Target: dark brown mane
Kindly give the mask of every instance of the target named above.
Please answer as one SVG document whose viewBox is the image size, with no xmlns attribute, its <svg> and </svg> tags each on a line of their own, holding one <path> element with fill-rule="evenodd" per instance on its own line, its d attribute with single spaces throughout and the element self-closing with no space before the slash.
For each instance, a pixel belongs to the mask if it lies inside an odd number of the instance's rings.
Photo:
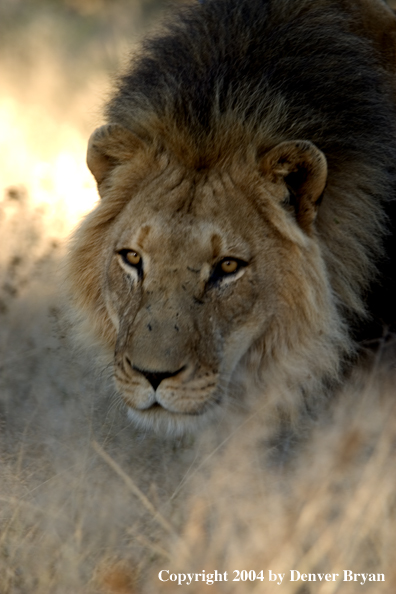
<svg viewBox="0 0 396 594">
<path fill-rule="evenodd" d="M 378 260 L 387 233 L 386 210 L 394 220 L 396 133 L 396 120 L 394 94 L 394 75 L 389 76 L 389 61 L 394 53 L 393 34 L 374 31 L 372 22 L 382 24 L 368 15 L 364 23 L 360 21 L 367 7 L 377 13 L 381 3 L 361 1 L 362 8 L 343 0 L 209 0 L 182 8 L 171 16 L 161 31 L 147 40 L 119 81 L 117 90 L 107 109 L 107 121 L 118 123 L 174 153 L 191 168 L 220 166 L 238 156 L 253 157 L 284 140 L 302 139 L 312 141 L 326 156 L 329 168 L 328 182 L 317 223 L 330 276 L 341 307 L 350 321 L 363 313 L 359 295 L 364 297 L 376 317 L 383 322 L 394 322 L 393 303 L 396 299 L 392 267 L 386 259 Z M 385 251 L 394 258 L 394 240 L 387 238 Z M 370 282 L 376 275 L 381 281 L 367 293 Z"/>
</svg>

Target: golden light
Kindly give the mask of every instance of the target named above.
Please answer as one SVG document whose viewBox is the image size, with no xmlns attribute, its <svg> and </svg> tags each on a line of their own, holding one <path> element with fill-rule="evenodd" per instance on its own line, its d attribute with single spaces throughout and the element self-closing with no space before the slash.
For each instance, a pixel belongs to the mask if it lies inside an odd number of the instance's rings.
<svg viewBox="0 0 396 594">
<path fill-rule="evenodd" d="M 96 187 L 93 178 L 85 164 L 86 135 L 80 131 L 77 124 L 73 126 L 69 121 L 65 124 L 59 123 L 45 104 L 40 108 L 23 104 L 10 94 L 0 98 L 0 154 L 1 168 L 0 181 L 3 192 L 10 187 L 24 187 L 28 193 L 29 199 L 34 205 L 42 205 L 50 218 L 56 217 L 62 221 L 58 232 L 67 234 L 80 218 L 91 209 L 97 199 Z"/>
</svg>

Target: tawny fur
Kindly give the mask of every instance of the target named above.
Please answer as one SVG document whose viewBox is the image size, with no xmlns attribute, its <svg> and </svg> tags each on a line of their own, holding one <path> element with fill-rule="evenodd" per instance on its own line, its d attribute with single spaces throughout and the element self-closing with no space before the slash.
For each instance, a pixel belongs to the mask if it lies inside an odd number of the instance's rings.
<svg viewBox="0 0 396 594">
<path fill-rule="evenodd" d="M 396 138 L 394 96 L 395 16 L 380 0 L 349 2 L 341 0 L 208 0 L 175 13 L 160 33 L 145 41 L 107 107 L 108 123 L 91 136 L 87 162 L 96 179 L 102 200 L 77 231 L 69 255 L 69 278 L 75 304 L 91 333 L 113 359 L 117 385 L 138 424 L 178 433 L 244 400 L 247 383 L 265 396 L 275 384 L 282 395 L 275 406 L 292 419 L 304 403 L 310 408 L 324 396 L 355 352 L 355 338 L 370 318 L 366 303 L 381 305 L 381 290 L 389 291 L 394 279 L 381 277 L 381 264 L 389 255 L 387 210 L 395 195 Z M 219 275 L 220 264 L 228 258 L 238 262 L 237 274 Z M 127 251 L 138 254 L 139 266 L 128 264 Z"/>
</svg>

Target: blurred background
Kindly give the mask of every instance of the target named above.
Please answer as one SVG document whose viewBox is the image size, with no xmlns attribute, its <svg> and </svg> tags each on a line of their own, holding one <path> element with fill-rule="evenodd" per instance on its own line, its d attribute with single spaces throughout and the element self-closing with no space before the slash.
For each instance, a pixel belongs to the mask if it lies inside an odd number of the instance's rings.
<svg viewBox="0 0 396 594">
<path fill-rule="evenodd" d="M 125 62 L 136 41 L 159 16 L 167 3 L 154 0 L 1 0 L 0 5 L 0 66 L 1 78 L 0 101 L 0 194 L 18 191 L 34 203 L 42 205 L 49 219 L 61 215 L 56 224 L 56 233 L 65 234 L 84 212 L 90 209 L 96 198 L 93 180 L 85 165 L 85 154 L 87 139 L 95 126 L 101 124 L 101 111 L 113 76 Z"/>
</svg>

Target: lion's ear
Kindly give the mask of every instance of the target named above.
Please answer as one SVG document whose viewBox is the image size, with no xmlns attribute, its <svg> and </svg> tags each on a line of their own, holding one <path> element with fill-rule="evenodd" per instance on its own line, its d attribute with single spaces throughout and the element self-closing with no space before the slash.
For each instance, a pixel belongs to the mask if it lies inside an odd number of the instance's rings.
<svg viewBox="0 0 396 594">
<path fill-rule="evenodd" d="M 260 166 L 261 171 L 268 180 L 276 184 L 283 184 L 289 193 L 289 207 L 293 209 L 298 223 L 307 232 L 316 217 L 317 208 L 326 185 L 327 175 L 327 163 L 325 155 L 313 144 L 308 141 L 287 141 L 279 144 L 265 154 L 261 161 Z"/>
<path fill-rule="evenodd" d="M 88 143 L 87 154 L 87 164 L 99 185 L 103 182 L 114 167 L 119 163 L 124 162 L 132 158 L 138 149 L 143 146 L 143 141 L 130 131 L 117 124 L 108 124 L 95 129 L 90 138 Z"/>
</svg>

